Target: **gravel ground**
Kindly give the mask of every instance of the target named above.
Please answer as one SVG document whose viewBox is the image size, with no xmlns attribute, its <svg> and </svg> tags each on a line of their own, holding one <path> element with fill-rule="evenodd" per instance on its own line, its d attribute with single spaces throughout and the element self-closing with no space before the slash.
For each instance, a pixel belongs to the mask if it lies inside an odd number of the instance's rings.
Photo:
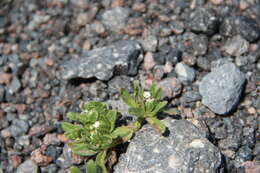
<svg viewBox="0 0 260 173">
<path fill-rule="evenodd" d="M 259 125 L 260 115 L 260 0 L 254 0 L 142 0 L 0 0 L 0 173 L 64 173 L 72 165 L 83 166 L 86 158 L 73 155 L 66 144 L 67 140 L 64 136 L 60 125 L 62 121 L 67 121 L 66 113 L 70 111 L 79 111 L 78 107 L 83 102 L 94 100 L 106 101 L 119 100 L 118 89 L 122 87 L 131 90 L 131 82 L 136 79 L 141 80 L 142 86 L 146 88 L 154 81 L 165 90 L 164 99 L 169 100 L 169 107 L 177 107 L 180 112 L 180 118 L 192 122 L 201 132 L 196 134 L 206 133 L 201 141 L 208 140 L 206 144 L 216 152 L 216 158 L 210 158 L 218 163 L 218 167 L 210 168 L 210 172 L 255 173 L 260 172 L 260 130 Z M 186 128 L 195 128 L 188 124 Z M 182 130 L 178 125 L 177 130 Z"/>
</svg>

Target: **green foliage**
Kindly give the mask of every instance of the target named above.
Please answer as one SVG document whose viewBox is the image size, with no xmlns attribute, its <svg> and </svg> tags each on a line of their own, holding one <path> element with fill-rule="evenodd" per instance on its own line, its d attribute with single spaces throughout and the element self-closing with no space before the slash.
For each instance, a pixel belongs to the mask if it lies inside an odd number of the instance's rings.
<svg viewBox="0 0 260 173">
<path fill-rule="evenodd" d="M 167 105 L 167 101 L 162 101 L 160 100 L 163 93 L 162 89 L 157 87 L 154 83 L 151 87 L 149 91 L 144 91 L 144 89 L 140 87 L 140 85 L 138 81 L 134 81 L 134 92 L 132 96 L 127 90 L 123 89 L 122 88 L 120 92 L 122 100 L 129 106 L 128 111 L 129 113 L 134 115 L 137 116 L 138 120 L 141 125 L 144 120 L 145 120 L 152 125 L 162 133 L 164 133 L 166 129 L 166 128 L 162 121 L 158 120 L 156 116 L 159 112 L 162 112 L 164 107 Z"/>
<path fill-rule="evenodd" d="M 73 121 L 77 122 L 74 124 L 66 122 L 62 123 L 62 127 L 65 132 L 65 136 L 72 140 L 68 144 L 74 153 L 83 156 L 91 156 L 96 154 L 101 151 L 105 150 L 114 146 L 124 140 L 125 136 L 128 140 L 132 135 L 131 129 L 127 129 L 127 127 L 123 128 L 115 128 L 115 124 L 117 117 L 117 111 L 113 110 L 110 110 L 106 104 L 101 102 L 90 102 L 82 106 L 82 113 L 68 113 L 68 118 Z"/>
<path fill-rule="evenodd" d="M 108 105 L 102 102 L 93 101 L 82 105 L 80 113 L 71 112 L 67 114 L 68 119 L 74 123 L 66 122 L 62 122 L 62 127 L 65 132 L 65 136 L 71 140 L 68 145 L 74 153 L 83 156 L 96 156 L 95 160 L 89 160 L 86 165 L 86 171 L 89 173 L 108 173 L 106 166 L 108 150 L 116 146 L 117 145 L 130 140 L 135 132 L 139 130 L 145 121 L 149 123 L 162 133 L 166 132 L 166 127 L 163 122 L 155 116 L 160 112 L 164 112 L 172 115 L 177 114 L 176 109 L 168 110 L 163 110 L 167 103 L 168 102 L 160 100 L 163 93 L 161 89 L 154 84 L 151 87 L 149 91 L 145 91 L 140 86 L 139 81 L 134 81 L 134 93 L 131 95 L 127 90 L 123 89 L 120 90 L 121 98 L 129 107 L 128 112 L 136 116 L 137 120 L 130 125 L 117 127 L 115 125 L 117 119 L 118 111 L 109 109 Z M 76 167 L 71 167 L 69 170 L 70 173 L 82 173 L 81 170 Z"/>
<path fill-rule="evenodd" d="M 110 108 L 105 103 L 99 102 L 92 102 L 82 105 L 82 113 L 75 113 L 71 112 L 67 115 L 69 119 L 76 123 L 63 122 L 62 127 L 65 132 L 65 136 L 71 140 L 68 145 L 74 153 L 83 156 L 92 156 L 97 154 L 96 161 L 89 161 L 87 165 L 87 170 L 94 170 L 98 173 L 108 173 L 105 166 L 106 158 L 105 160 L 107 150 L 125 141 L 129 140 L 132 136 L 134 132 L 132 128 L 125 126 L 115 128 L 115 124 L 117 117 L 117 111 L 108 109 Z M 70 169 L 71 173 L 76 173 L 80 171 L 79 169 L 73 167 Z"/>
</svg>

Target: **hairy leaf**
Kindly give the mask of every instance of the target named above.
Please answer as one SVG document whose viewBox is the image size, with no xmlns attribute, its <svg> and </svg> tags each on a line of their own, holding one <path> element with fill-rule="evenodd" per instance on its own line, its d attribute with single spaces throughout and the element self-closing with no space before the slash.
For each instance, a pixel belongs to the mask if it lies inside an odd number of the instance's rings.
<svg viewBox="0 0 260 173">
<path fill-rule="evenodd" d="M 83 156 L 90 156 L 94 155 L 99 151 L 95 151 L 88 148 L 90 148 L 90 144 L 84 143 L 85 142 L 79 143 L 75 143 L 71 142 L 73 143 L 68 143 L 68 145 L 71 149 L 73 152 L 73 153 Z"/>
<path fill-rule="evenodd" d="M 130 107 L 128 110 L 129 114 L 136 115 L 138 117 L 144 117 L 144 113 L 145 113 L 144 109 L 140 107 Z"/>
<path fill-rule="evenodd" d="M 103 173 L 101 168 L 92 160 L 89 160 L 86 165 L 87 172 L 90 173 Z"/>
<path fill-rule="evenodd" d="M 130 140 L 133 135 L 134 131 L 134 129 L 132 129 L 127 126 L 122 126 L 117 128 L 116 128 L 114 132 L 112 134 L 113 138 L 118 138 L 118 137 L 123 139 L 124 142 L 128 141 L 129 140 Z"/>
<path fill-rule="evenodd" d="M 179 112 L 175 107 L 174 109 L 164 110 L 163 112 L 170 115 L 175 115 L 179 114 Z"/>
<path fill-rule="evenodd" d="M 150 117 L 146 119 L 148 122 L 162 133 L 164 133 L 166 129 L 166 127 L 162 121 L 154 117 Z"/>
<path fill-rule="evenodd" d="M 162 101 L 164 102 L 159 102 L 153 110 L 152 113 L 151 111 L 152 116 L 157 114 L 159 112 L 167 105 L 167 101 Z"/>
<path fill-rule="evenodd" d="M 117 111 L 113 110 L 111 110 L 107 113 L 106 117 L 109 119 L 110 125 L 110 132 L 112 132 L 114 130 L 115 126 L 115 124 L 117 116 Z"/>
<path fill-rule="evenodd" d="M 80 114 L 75 112 L 70 112 L 66 114 L 68 115 L 67 116 L 70 120 L 74 121 L 78 121 L 78 116 L 79 118 Z"/>
<path fill-rule="evenodd" d="M 82 173 L 80 169 L 74 166 L 69 169 L 69 173 Z"/>
<path fill-rule="evenodd" d="M 137 107 L 138 105 L 135 101 L 135 100 L 126 89 L 121 89 L 120 92 L 122 100 L 129 106 L 132 107 Z"/>
<path fill-rule="evenodd" d="M 102 173 L 108 173 L 108 172 L 105 165 L 106 161 L 106 151 L 103 151 L 99 153 L 98 154 L 96 158 L 96 164 L 100 167 L 102 168 Z"/>
</svg>

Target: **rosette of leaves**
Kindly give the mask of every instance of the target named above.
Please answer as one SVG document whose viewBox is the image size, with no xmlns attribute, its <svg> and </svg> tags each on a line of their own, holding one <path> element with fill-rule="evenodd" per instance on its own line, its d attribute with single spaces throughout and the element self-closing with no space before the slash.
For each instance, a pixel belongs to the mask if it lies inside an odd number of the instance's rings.
<svg viewBox="0 0 260 173">
<path fill-rule="evenodd" d="M 65 132 L 65 136 L 71 140 L 68 145 L 71 149 L 73 153 L 83 156 L 92 156 L 96 155 L 96 161 L 90 160 L 87 164 L 87 170 L 93 170 L 89 173 L 107 173 L 106 166 L 105 167 L 107 150 L 125 141 L 129 140 L 132 136 L 134 132 L 130 127 L 124 126 L 119 127 L 115 128 L 115 123 L 118 115 L 116 110 L 110 110 L 107 104 L 100 102 L 90 102 L 82 105 L 82 112 L 80 113 L 71 112 L 67 115 L 70 120 L 75 123 L 63 122 L 62 127 Z M 71 173 L 75 173 L 79 172 L 79 168 L 73 167 L 71 169 Z"/>
<path fill-rule="evenodd" d="M 162 101 L 160 100 L 163 93 L 162 89 L 157 87 L 155 84 L 152 84 L 149 91 L 144 91 L 144 89 L 140 87 L 139 81 L 135 81 L 134 84 L 134 92 L 132 96 L 126 89 L 121 89 L 120 93 L 121 95 L 122 100 L 128 105 L 128 112 L 133 115 L 137 116 L 137 122 L 135 123 L 139 128 L 145 120 L 157 129 L 162 133 L 164 133 L 166 129 L 166 127 L 162 121 L 158 119 L 156 115 L 160 112 L 163 112 L 164 110 L 163 108 L 167 105 L 167 101 Z"/>
</svg>

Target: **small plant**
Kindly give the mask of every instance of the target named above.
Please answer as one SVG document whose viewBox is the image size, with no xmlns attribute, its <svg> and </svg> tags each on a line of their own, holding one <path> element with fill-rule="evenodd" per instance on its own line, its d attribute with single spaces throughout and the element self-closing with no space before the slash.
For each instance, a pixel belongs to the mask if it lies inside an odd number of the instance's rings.
<svg viewBox="0 0 260 173">
<path fill-rule="evenodd" d="M 168 114 L 177 114 L 176 110 L 163 110 L 167 103 L 166 101 L 160 101 L 162 94 L 163 94 L 162 89 L 158 88 L 155 84 L 152 85 L 149 91 L 145 91 L 140 86 L 139 81 L 134 81 L 134 91 L 133 95 L 124 89 L 120 91 L 122 100 L 129 106 L 128 113 L 137 116 L 137 120 L 128 126 L 115 127 L 115 125 L 118 113 L 116 110 L 110 110 L 107 104 L 100 102 L 90 102 L 83 105 L 81 109 L 81 113 L 77 113 L 71 112 L 66 116 L 75 123 L 63 122 L 62 127 L 65 132 L 65 136 L 71 140 L 68 144 L 73 153 L 83 156 L 96 156 L 95 161 L 91 159 L 87 162 L 86 167 L 87 173 L 108 173 L 106 166 L 108 151 L 117 145 L 130 140 L 134 133 L 140 129 L 145 122 L 148 122 L 162 133 L 166 132 L 166 127 L 162 121 L 158 119 L 156 115 L 160 112 L 165 112 Z M 81 173 L 81 170 L 74 166 L 70 168 L 70 173 Z"/>
<path fill-rule="evenodd" d="M 139 81 L 135 81 L 134 84 L 134 92 L 132 96 L 127 90 L 123 89 L 120 91 L 122 99 L 129 107 L 128 112 L 133 115 L 137 116 L 137 122 L 133 123 L 135 124 L 137 128 L 142 126 L 142 124 L 146 121 L 149 123 L 157 129 L 162 133 L 164 133 L 166 129 L 166 127 L 163 122 L 156 117 L 156 116 L 159 112 L 163 112 L 163 108 L 167 105 L 167 101 L 160 101 L 163 92 L 161 88 L 159 88 L 154 84 L 151 86 L 150 91 L 144 91 L 144 89 L 140 87 Z"/>
<path fill-rule="evenodd" d="M 82 113 L 77 113 L 71 112 L 67 115 L 69 119 L 76 122 L 74 124 L 66 122 L 62 122 L 62 127 L 65 132 L 65 136 L 71 140 L 68 145 L 74 153 L 83 156 L 92 156 L 97 154 L 95 161 L 91 160 L 87 163 L 87 170 L 89 170 L 89 173 L 108 173 L 105 165 L 106 161 L 107 150 L 123 142 L 128 140 L 133 136 L 134 130 L 126 126 L 122 126 L 115 129 L 115 124 L 117 117 L 117 111 L 113 110 L 110 110 L 106 104 L 101 102 L 90 102 L 82 106 Z M 77 168 L 73 166 L 70 170 L 71 173 L 78 173 L 81 171 Z"/>
</svg>

